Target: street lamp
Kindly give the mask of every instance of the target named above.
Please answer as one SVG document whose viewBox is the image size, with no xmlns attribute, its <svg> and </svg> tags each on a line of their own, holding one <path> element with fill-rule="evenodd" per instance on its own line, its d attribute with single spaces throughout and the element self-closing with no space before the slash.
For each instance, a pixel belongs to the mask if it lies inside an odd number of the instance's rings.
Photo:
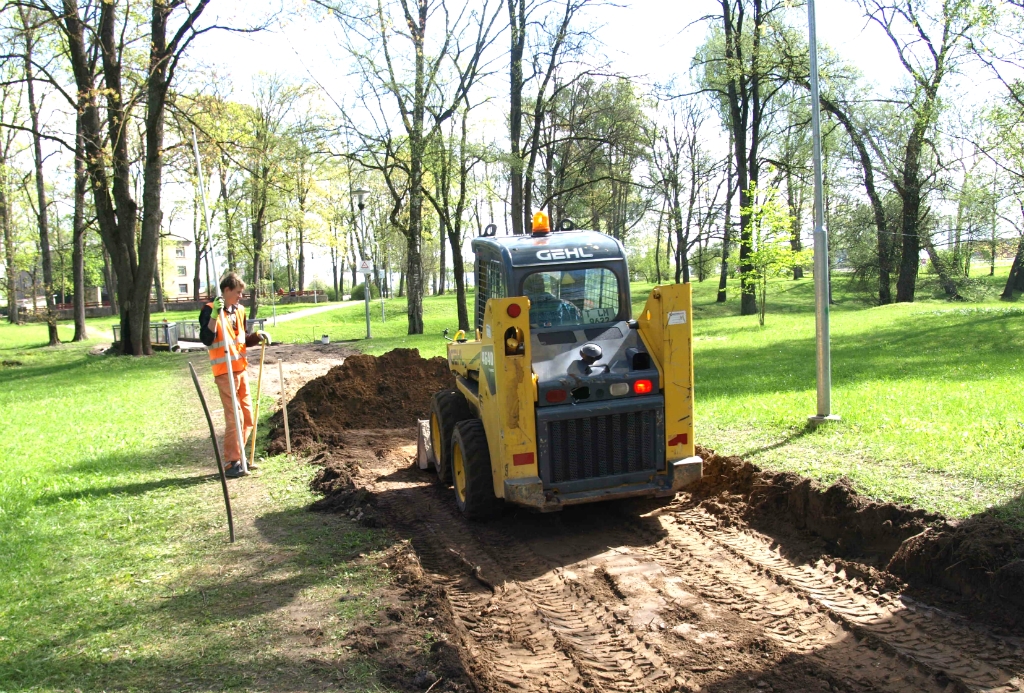
<svg viewBox="0 0 1024 693">
<path fill-rule="evenodd" d="M 372 268 L 364 270 L 361 266 L 359 269 L 364 278 L 364 295 L 367 339 L 372 339 L 370 320 L 370 290 L 368 277 L 372 274 Z M 362 188 L 351 189 L 351 197 L 356 202 L 359 213 L 359 224 L 365 238 L 365 229 L 363 213 L 364 207 L 364 199 L 370 192 L 369 190 Z"/>
<path fill-rule="evenodd" d="M 813 0 L 809 0 L 808 7 L 811 106 L 812 110 L 812 150 L 814 185 L 814 204 L 813 208 L 814 230 L 814 275 L 816 315 L 816 356 L 817 414 L 808 418 L 811 424 L 816 425 L 830 421 L 839 421 L 840 417 L 831 411 L 831 360 L 830 341 L 828 239 L 824 226 L 821 139 L 815 4 Z"/>
</svg>

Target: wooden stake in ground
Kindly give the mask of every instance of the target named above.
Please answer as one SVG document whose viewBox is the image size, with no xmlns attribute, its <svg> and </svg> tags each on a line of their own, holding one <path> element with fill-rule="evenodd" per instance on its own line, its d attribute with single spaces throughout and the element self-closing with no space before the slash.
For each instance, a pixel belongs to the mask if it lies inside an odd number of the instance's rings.
<svg viewBox="0 0 1024 693">
<path fill-rule="evenodd" d="M 211 438 L 213 443 L 217 467 L 221 481 L 223 494 L 225 502 L 229 528 L 229 534 L 230 542 L 234 542 L 234 537 L 233 518 L 225 473 L 223 466 L 221 454 L 213 421 L 202 389 L 192 363 L 189 363 L 188 366 L 210 429 Z"/>
<path fill-rule="evenodd" d="M 260 364 L 258 374 L 258 380 L 254 414 L 253 419 L 253 425 L 251 451 L 249 459 L 255 461 L 255 450 L 259 416 L 260 408 L 260 402 L 262 382 L 262 376 L 265 354 L 265 343 L 261 342 L 261 353 Z"/>
<path fill-rule="evenodd" d="M 279 377 L 283 416 L 286 440 L 286 450 L 287 454 L 291 454 L 290 434 L 287 410 L 287 401 L 283 368 L 283 362 L 279 361 Z"/>
</svg>

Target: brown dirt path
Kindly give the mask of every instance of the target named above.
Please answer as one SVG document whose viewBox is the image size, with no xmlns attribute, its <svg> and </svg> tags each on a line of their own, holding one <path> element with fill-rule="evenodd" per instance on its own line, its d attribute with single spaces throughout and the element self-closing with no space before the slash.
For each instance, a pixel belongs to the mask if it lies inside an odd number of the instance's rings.
<svg viewBox="0 0 1024 693">
<path fill-rule="evenodd" d="M 633 693 L 680 691 L 1024 691 L 1024 651 L 1018 628 L 998 629 L 986 613 L 965 608 L 960 616 L 908 595 L 900 578 L 883 570 L 893 552 L 943 519 L 925 512 L 871 503 L 840 483 L 827 489 L 793 476 L 772 474 L 705 450 L 707 478 L 691 493 L 680 494 L 672 503 L 600 503 L 542 515 L 512 508 L 496 521 L 470 524 L 457 513 L 450 488 L 441 488 L 432 472 L 416 470 L 414 420 L 426 414 L 429 392 L 442 386 L 434 364 L 407 350 L 377 358 L 361 356 L 297 392 L 293 422 L 323 466 L 312 485 L 327 495 L 313 508 L 346 514 L 365 525 L 388 528 L 406 549 L 386 566 L 403 576 L 388 598 L 434 614 L 429 621 L 399 617 L 385 629 L 369 624 L 345 642 L 378 661 L 391 686 L 404 690 L 557 691 L 629 691 Z M 425 638 L 444 645 L 427 657 L 407 645 Z"/>
<path fill-rule="evenodd" d="M 590 505 L 547 516 L 513 511 L 491 524 L 466 523 L 457 513 L 449 489 L 442 489 L 430 473 L 413 469 L 414 432 L 407 430 L 348 431 L 345 447 L 325 458 L 337 489 L 339 478 L 350 479 L 362 511 L 411 542 L 423 572 L 420 589 L 441 591 L 452 614 L 447 634 L 460 651 L 467 678 L 480 690 L 729 691 L 888 691 L 1023 690 L 1024 657 L 1013 639 L 996 637 L 980 626 L 849 576 L 835 565 L 796 558 L 815 555 L 814 543 L 791 540 L 784 546 L 733 519 L 724 523 L 686 498 L 646 513 L 638 503 Z"/>
</svg>

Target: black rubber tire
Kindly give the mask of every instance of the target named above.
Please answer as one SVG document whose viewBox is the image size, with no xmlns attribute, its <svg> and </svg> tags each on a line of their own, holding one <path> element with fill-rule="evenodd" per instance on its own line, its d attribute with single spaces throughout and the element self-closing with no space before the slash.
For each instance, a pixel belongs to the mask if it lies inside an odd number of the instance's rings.
<svg viewBox="0 0 1024 693">
<path fill-rule="evenodd" d="M 495 496 L 490 458 L 484 425 L 480 419 L 471 419 L 459 422 L 455 427 L 452 439 L 453 458 L 461 454 L 465 475 L 464 493 L 460 494 L 459 479 L 453 479 L 456 503 L 463 515 L 471 520 L 484 520 L 493 518 L 501 514 L 504 503 Z"/>
<path fill-rule="evenodd" d="M 430 423 L 433 445 L 434 463 L 439 482 L 445 485 L 451 484 L 451 442 L 454 429 L 457 423 L 463 420 L 473 418 L 473 414 L 464 396 L 459 391 L 448 390 L 435 393 L 432 398 Z M 438 423 L 440 430 L 434 431 Z M 440 446 L 436 445 L 439 440 Z"/>
</svg>

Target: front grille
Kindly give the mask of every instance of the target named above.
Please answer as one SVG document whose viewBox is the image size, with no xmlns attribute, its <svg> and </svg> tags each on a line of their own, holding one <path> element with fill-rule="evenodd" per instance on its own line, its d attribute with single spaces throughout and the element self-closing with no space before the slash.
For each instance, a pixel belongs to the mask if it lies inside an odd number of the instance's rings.
<svg viewBox="0 0 1024 693">
<path fill-rule="evenodd" d="M 659 410 L 646 410 L 595 416 L 584 418 L 545 421 L 541 424 L 546 427 L 547 454 L 549 466 L 550 484 L 638 472 L 653 471 L 663 466 L 658 464 Z"/>
</svg>

